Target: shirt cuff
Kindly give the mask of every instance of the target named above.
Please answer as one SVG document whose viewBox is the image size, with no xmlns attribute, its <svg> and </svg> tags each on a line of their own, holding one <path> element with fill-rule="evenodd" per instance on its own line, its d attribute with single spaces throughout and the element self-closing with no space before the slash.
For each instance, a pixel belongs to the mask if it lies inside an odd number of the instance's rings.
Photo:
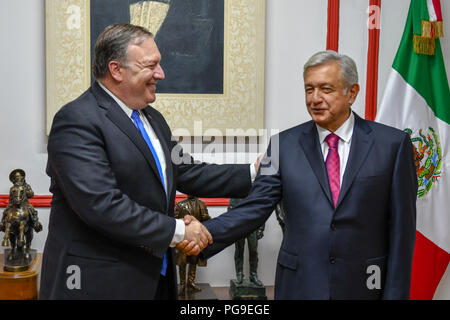
<svg viewBox="0 0 450 320">
<path fill-rule="evenodd" d="M 175 233 L 171 242 L 170 247 L 175 247 L 176 245 L 184 240 L 185 232 L 185 224 L 183 219 L 176 219 L 176 224 Z"/>
<path fill-rule="evenodd" d="M 256 177 L 257 172 L 256 171 L 254 164 L 250 164 L 250 169 L 251 183 L 253 183 Z"/>
</svg>

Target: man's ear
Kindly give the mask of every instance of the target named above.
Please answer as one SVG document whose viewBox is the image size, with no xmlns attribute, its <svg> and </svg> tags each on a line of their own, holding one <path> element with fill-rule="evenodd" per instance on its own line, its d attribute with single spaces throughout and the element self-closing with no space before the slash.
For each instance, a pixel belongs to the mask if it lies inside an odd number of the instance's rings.
<svg viewBox="0 0 450 320">
<path fill-rule="evenodd" d="M 349 102 L 351 106 L 352 105 L 356 99 L 358 94 L 360 90 L 360 87 L 358 83 L 354 83 L 348 90 L 348 92 L 347 94 L 349 98 Z"/>
<path fill-rule="evenodd" d="M 111 76 L 115 81 L 120 82 L 123 80 L 123 69 L 118 61 L 110 61 L 108 65 L 109 73 L 110 71 Z"/>
</svg>

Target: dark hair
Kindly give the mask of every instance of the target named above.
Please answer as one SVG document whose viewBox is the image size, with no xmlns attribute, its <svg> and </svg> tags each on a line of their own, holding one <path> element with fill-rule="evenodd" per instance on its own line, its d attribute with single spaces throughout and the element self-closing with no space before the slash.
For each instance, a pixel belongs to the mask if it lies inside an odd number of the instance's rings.
<svg viewBox="0 0 450 320">
<path fill-rule="evenodd" d="M 138 45 L 150 37 L 153 38 L 153 34 L 143 27 L 130 24 L 114 24 L 105 28 L 101 33 L 97 39 L 94 50 L 93 67 L 92 65 L 93 74 L 96 79 L 104 78 L 108 72 L 108 65 L 110 61 L 117 61 L 122 64 L 126 65 L 129 44 Z"/>
</svg>

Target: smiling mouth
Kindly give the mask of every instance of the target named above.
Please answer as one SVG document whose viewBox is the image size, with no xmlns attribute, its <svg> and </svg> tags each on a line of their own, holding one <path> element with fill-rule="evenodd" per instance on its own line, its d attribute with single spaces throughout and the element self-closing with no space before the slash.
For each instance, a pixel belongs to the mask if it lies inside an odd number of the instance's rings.
<svg viewBox="0 0 450 320">
<path fill-rule="evenodd" d="M 313 112 L 317 112 L 315 113 L 319 112 L 323 112 L 327 110 L 323 108 L 311 108 L 309 109 Z"/>
</svg>

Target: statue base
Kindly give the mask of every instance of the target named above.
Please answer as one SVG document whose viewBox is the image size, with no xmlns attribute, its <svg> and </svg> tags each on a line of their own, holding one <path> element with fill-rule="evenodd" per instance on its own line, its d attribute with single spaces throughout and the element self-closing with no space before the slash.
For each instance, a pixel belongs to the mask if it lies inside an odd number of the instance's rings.
<svg viewBox="0 0 450 320">
<path fill-rule="evenodd" d="M 2 253 L 0 256 L 0 300 L 33 300 L 38 298 L 38 291 L 39 277 L 42 261 L 42 254 L 35 254 L 35 256 L 27 270 L 23 271 L 18 271 L 12 272 L 4 271 L 4 264 L 3 266 L 4 258 Z M 4 256 L 7 257 L 8 253 L 6 249 Z"/>
<path fill-rule="evenodd" d="M 200 287 L 201 291 L 197 291 L 187 288 L 185 290 L 184 294 L 179 295 L 179 299 L 182 300 L 218 300 L 217 296 L 216 296 L 211 287 L 210 284 L 206 283 L 201 283 L 196 285 Z"/>
<path fill-rule="evenodd" d="M 230 294 L 233 300 L 267 300 L 266 291 L 265 286 L 258 286 L 246 279 L 241 282 L 243 283 L 238 283 L 237 280 L 230 280 Z"/>
<path fill-rule="evenodd" d="M 5 249 L 4 251 L 4 255 L 3 270 L 9 272 L 20 272 L 28 270 L 33 261 L 35 257 L 37 252 L 35 249 L 29 249 L 26 257 L 25 254 L 21 254 L 18 258 L 11 260 L 8 259 L 9 254 L 10 256 L 11 249 Z"/>
</svg>

